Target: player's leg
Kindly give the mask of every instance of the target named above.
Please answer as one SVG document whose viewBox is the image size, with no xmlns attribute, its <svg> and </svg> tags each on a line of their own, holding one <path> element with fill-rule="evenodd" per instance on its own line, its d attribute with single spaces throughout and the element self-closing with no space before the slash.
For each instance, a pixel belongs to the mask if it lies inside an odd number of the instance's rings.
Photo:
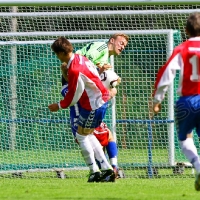
<svg viewBox="0 0 200 200">
<path fill-rule="evenodd" d="M 94 130 L 94 128 L 98 127 L 102 121 L 103 117 L 104 117 L 107 106 L 107 104 L 106 104 L 94 111 L 88 111 L 84 109 L 81 109 L 79 118 L 77 123 L 78 125 L 78 129 L 76 135 L 78 141 L 82 151 L 84 159 L 85 159 L 86 163 L 90 169 L 91 170 L 91 174 L 88 181 L 90 182 L 90 177 L 92 177 L 98 172 L 97 168 L 99 169 L 95 161 L 94 152 L 94 148 L 96 153 L 95 154 L 98 158 L 96 159 L 100 160 L 102 167 L 105 171 L 106 172 L 102 172 L 101 180 L 105 177 L 103 176 L 110 174 L 110 176 L 113 175 L 113 171 L 111 166 L 108 162 L 106 158 L 102 148 L 98 140 L 94 137 L 94 138 L 89 136 Z"/>
<path fill-rule="evenodd" d="M 112 166 L 113 167 L 117 167 L 117 157 L 118 151 L 116 143 L 113 136 L 111 132 L 108 128 L 106 124 L 102 122 L 99 127 L 95 128 L 94 132 L 93 133 L 97 139 L 104 148 L 106 148 L 108 156 L 109 156 L 110 163 Z"/>
<path fill-rule="evenodd" d="M 200 191 L 200 169 L 199 171 L 200 165 L 200 161 L 195 163 L 194 164 L 195 168 L 197 172 L 196 176 L 195 185 L 195 189 L 198 191 Z M 197 123 L 196 127 L 196 131 L 199 139 L 200 137 L 200 110 L 199 108 L 197 113 L 198 113 Z"/>
<path fill-rule="evenodd" d="M 102 161 L 102 157 L 104 158 L 103 152 L 102 149 L 101 151 L 102 147 L 100 143 L 93 134 L 89 134 L 88 140 L 89 139 L 91 144 L 92 144 L 93 149 L 95 158 L 96 158 L 98 163 L 97 163 L 100 168 L 105 170 L 106 169 L 110 168 L 110 164 L 107 162 L 107 158 L 105 162 Z M 81 110 L 81 108 L 79 104 L 75 104 L 75 106 L 70 107 L 70 117 L 72 132 L 75 138 L 76 138 L 76 134 L 78 126 L 77 125 L 78 117 Z M 108 142 L 108 139 L 107 140 Z M 106 144 L 107 146 L 107 143 Z"/>
<path fill-rule="evenodd" d="M 112 135 L 111 131 L 108 128 L 106 124 L 102 122 L 99 127 L 95 128 L 94 133 L 93 131 L 94 136 L 95 136 L 102 146 L 105 152 L 105 148 L 107 148 L 107 154 L 108 154 L 111 166 L 112 166 L 115 173 L 115 178 L 117 178 L 119 177 L 118 174 L 117 155 L 117 146 L 113 136 Z M 101 166 L 100 167 L 101 169 Z"/>
<path fill-rule="evenodd" d="M 99 127 L 95 128 L 95 129 L 93 133 L 93 134 L 97 139 L 101 145 L 103 149 L 103 150 L 105 154 L 105 145 L 106 147 L 108 143 L 109 133 L 107 129 L 107 128 L 106 124 L 102 122 Z M 100 163 L 96 158 L 96 161 L 100 169 L 101 169 L 101 165 Z"/>
<path fill-rule="evenodd" d="M 108 145 L 107 143 L 106 149 L 110 162 L 110 163 L 114 170 L 116 178 L 117 178 L 118 174 L 118 165 L 117 158 L 118 152 L 117 145 L 111 131 L 109 129 L 109 136 Z"/>
<path fill-rule="evenodd" d="M 100 143 L 97 139 L 93 134 L 90 134 L 89 137 L 95 153 L 95 158 L 99 161 L 100 165 L 100 167 L 102 170 L 111 169 L 112 169 L 111 165 L 109 164 L 107 160 L 104 152 L 102 147 Z"/>
<path fill-rule="evenodd" d="M 189 161 L 194 167 L 197 173 L 197 178 L 195 182 L 195 186 L 196 190 L 200 190 L 200 161 L 196 146 L 195 147 L 192 135 L 192 130 L 197 126 L 195 125 L 199 123 L 200 115 L 200 107 L 195 107 L 198 105 L 197 103 L 200 99 L 199 97 L 189 97 L 191 98 L 185 97 L 180 97 L 176 104 L 175 109 L 175 116 L 178 134 L 179 139 L 181 148 L 183 153 Z"/>
<path fill-rule="evenodd" d="M 83 157 L 85 161 L 90 170 L 90 175 L 88 181 L 89 182 L 99 182 L 100 180 L 100 171 L 98 166 L 97 165 L 95 160 L 93 148 L 89 139 L 89 135 L 85 135 L 76 133 L 76 137 L 78 141 L 81 151 Z M 81 130 L 80 128 L 79 130 Z"/>
</svg>

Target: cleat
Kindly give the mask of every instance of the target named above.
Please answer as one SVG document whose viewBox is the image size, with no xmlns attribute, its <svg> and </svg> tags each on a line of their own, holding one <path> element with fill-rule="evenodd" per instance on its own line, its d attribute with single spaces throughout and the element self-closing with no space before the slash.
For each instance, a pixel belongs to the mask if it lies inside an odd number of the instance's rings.
<svg viewBox="0 0 200 200">
<path fill-rule="evenodd" d="M 115 182 L 115 175 L 114 170 L 110 169 L 102 171 L 101 176 L 101 182 Z"/>
<path fill-rule="evenodd" d="M 200 174 L 199 172 L 196 176 L 195 185 L 195 187 L 196 191 L 200 191 Z"/>
<path fill-rule="evenodd" d="M 101 173 L 99 172 L 94 172 L 96 173 L 92 173 L 90 174 L 87 182 L 100 182 L 101 180 Z"/>
</svg>

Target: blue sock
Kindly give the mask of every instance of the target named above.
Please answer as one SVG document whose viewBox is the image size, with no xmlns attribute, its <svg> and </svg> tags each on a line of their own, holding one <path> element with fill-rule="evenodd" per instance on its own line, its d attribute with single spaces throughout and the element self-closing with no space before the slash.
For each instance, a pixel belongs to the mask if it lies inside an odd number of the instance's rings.
<svg viewBox="0 0 200 200">
<path fill-rule="evenodd" d="M 116 158 L 118 154 L 118 151 L 116 142 L 112 141 L 111 142 L 110 141 L 106 147 L 107 153 L 109 157 L 109 159 L 114 158 Z"/>
</svg>

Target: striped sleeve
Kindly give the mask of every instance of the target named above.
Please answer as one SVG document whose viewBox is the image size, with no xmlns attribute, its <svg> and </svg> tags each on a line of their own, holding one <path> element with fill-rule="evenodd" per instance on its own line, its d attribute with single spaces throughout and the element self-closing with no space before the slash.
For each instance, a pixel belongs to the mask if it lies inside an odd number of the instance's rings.
<svg viewBox="0 0 200 200">
<path fill-rule="evenodd" d="M 178 48 L 174 50 L 172 55 L 171 56 L 168 60 L 158 72 L 155 84 L 155 89 L 153 95 L 153 101 L 157 103 L 162 101 L 164 98 L 169 86 L 173 81 L 175 77 L 176 73 L 176 70 L 180 70 L 183 64 L 181 63 L 183 63 L 180 51 L 180 48 Z"/>
<path fill-rule="evenodd" d="M 86 46 L 80 50 L 76 51 L 76 53 L 83 55 L 93 62 L 96 65 L 98 62 L 102 66 L 109 63 L 109 53 L 107 43 L 103 42 L 92 42 L 94 43 L 90 43 Z"/>
</svg>

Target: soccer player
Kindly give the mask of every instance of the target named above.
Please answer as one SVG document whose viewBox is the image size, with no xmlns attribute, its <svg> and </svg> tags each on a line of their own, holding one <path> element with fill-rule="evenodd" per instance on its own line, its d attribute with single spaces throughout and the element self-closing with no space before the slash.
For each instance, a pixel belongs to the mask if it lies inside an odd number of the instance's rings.
<svg viewBox="0 0 200 200">
<path fill-rule="evenodd" d="M 99 77 L 98 71 L 94 65 L 85 57 L 78 54 L 73 54 L 73 47 L 71 43 L 64 37 L 59 37 L 51 46 L 52 50 L 53 50 L 58 58 L 63 64 L 64 61 L 67 65 L 68 81 L 68 91 L 65 96 L 64 99 L 57 103 L 50 104 L 48 107 L 51 112 L 55 112 L 61 109 L 65 109 L 78 102 L 80 107 L 79 108 L 79 116 L 77 122 L 78 127 L 76 131 L 76 137 L 79 143 L 81 151 L 86 163 L 90 169 L 90 174 L 88 182 L 98 182 L 104 180 L 105 178 L 114 181 L 115 179 L 115 175 L 111 165 L 108 162 L 103 151 L 102 147 L 99 142 L 93 134 L 94 129 L 100 125 L 105 115 L 107 107 L 107 103 L 110 98 L 110 94 L 108 90 L 104 87 Z M 100 161 L 103 171 L 100 172 L 99 168 L 96 163 L 95 157 Z"/>
<path fill-rule="evenodd" d="M 109 59 L 111 55 L 117 56 L 118 55 L 124 50 L 128 43 L 129 38 L 126 34 L 122 33 L 117 33 L 112 35 L 108 41 L 109 42 L 92 42 L 88 44 L 81 49 L 75 52 L 86 57 L 90 60 L 97 66 L 99 70 L 100 75 L 103 71 L 112 67 L 109 62 Z M 103 137 L 107 138 L 107 134 L 109 131 L 109 140 L 107 144 L 108 145 L 102 145 L 106 148 L 109 158 L 110 162 L 115 172 L 116 176 L 117 176 L 118 167 L 117 160 L 117 153 L 118 155 L 117 145 L 111 132 L 107 127 L 106 130 L 102 131 L 102 126 L 101 128 L 96 130 L 97 133 L 97 130 L 101 130 L 101 133 L 105 133 L 105 135 L 95 135 L 100 137 L 103 138 Z M 78 105 L 71 106 L 70 109 L 70 116 L 72 131 L 75 137 L 77 126 L 76 121 L 77 121 L 79 105 L 77 104 Z M 64 97 L 68 89 L 67 83 L 66 79 L 68 78 L 62 76 L 62 84 L 63 86 L 61 92 L 62 96 Z"/>
<path fill-rule="evenodd" d="M 76 51 L 76 53 L 80 54 L 87 57 L 90 60 L 99 68 L 99 74 L 104 71 L 104 70 L 112 67 L 109 62 L 109 58 L 113 55 L 116 56 L 120 55 L 123 50 L 124 50 L 128 43 L 129 38 L 128 35 L 127 35 L 123 33 L 118 33 L 111 35 L 111 36 L 108 41 L 109 42 L 92 42 L 88 44 L 81 49 Z"/>
<path fill-rule="evenodd" d="M 178 46 L 174 50 L 171 56 L 163 67 L 158 71 L 157 78 L 155 84 L 155 90 L 153 96 L 153 110 L 156 115 L 161 109 L 161 103 L 170 84 L 173 80 L 175 76 L 176 70 L 180 70 L 180 77 L 179 86 L 177 91 L 180 96 L 176 103 L 175 108 L 175 117 L 179 141 L 183 153 L 190 162 L 194 167 L 196 171 L 195 188 L 198 191 L 200 191 L 200 159 L 195 145 L 193 139 L 192 132 L 195 128 L 199 138 L 200 136 L 200 64 L 199 66 L 200 60 L 200 13 L 192 13 L 188 18 L 186 24 L 186 32 L 189 37 L 189 39 Z"/>
</svg>

